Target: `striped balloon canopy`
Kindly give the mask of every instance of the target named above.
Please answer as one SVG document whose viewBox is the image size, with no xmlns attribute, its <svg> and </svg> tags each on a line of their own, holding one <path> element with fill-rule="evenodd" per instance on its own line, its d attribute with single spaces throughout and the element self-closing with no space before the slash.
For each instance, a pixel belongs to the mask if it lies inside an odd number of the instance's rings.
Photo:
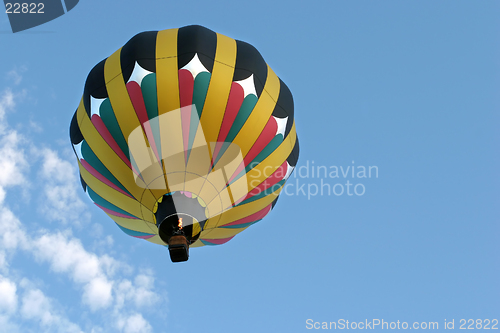
<svg viewBox="0 0 500 333">
<path fill-rule="evenodd" d="M 188 26 L 183 28 L 139 33 L 113 54 L 96 65 L 88 75 L 81 100 L 70 124 L 70 138 L 78 163 L 83 189 L 95 204 L 100 208 L 128 235 L 166 246 L 169 238 L 182 231 L 190 247 L 223 244 L 251 225 L 263 219 L 273 208 L 298 159 L 299 148 L 294 119 L 293 100 L 289 89 L 270 68 L 256 49 L 247 43 L 227 37 L 200 26 Z M 159 228 L 168 220 L 169 228 Z"/>
</svg>

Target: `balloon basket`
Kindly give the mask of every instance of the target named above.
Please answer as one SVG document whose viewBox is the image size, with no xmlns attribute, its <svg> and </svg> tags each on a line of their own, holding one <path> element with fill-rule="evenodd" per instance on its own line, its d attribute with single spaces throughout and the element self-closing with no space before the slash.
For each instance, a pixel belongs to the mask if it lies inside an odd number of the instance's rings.
<svg viewBox="0 0 500 333">
<path fill-rule="evenodd" d="M 180 262 L 187 261 L 189 257 L 189 246 L 186 237 L 181 235 L 177 235 L 171 237 L 168 242 L 168 246 L 170 257 L 172 262 Z"/>
</svg>

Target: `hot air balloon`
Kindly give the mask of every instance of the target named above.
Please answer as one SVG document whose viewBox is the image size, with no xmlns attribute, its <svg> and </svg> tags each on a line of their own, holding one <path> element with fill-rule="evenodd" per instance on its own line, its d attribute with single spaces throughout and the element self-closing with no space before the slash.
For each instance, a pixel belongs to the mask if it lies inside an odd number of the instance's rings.
<svg viewBox="0 0 500 333">
<path fill-rule="evenodd" d="M 190 247 L 223 244 L 251 225 L 261 220 L 272 210 L 285 183 L 297 163 L 299 148 L 294 119 L 293 99 L 289 89 L 270 68 L 256 49 L 248 43 L 233 39 L 200 26 L 187 26 L 182 28 L 139 33 L 113 54 L 96 65 L 88 75 L 80 103 L 71 121 L 70 139 L 77 158 L 82 186 L 93 202 L 105 212 L 126 234 L 168 247 L 172 262 L 187 261 Z"/>
</svg>

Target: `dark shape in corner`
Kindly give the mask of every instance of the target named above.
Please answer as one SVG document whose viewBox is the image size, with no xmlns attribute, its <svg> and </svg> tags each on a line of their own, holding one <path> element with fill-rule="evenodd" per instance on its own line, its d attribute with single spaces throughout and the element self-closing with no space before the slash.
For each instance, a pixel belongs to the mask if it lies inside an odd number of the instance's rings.
<svg viewBox="0 0 500 333">
<path fill-rule="evenodd" d="M 11 0 L 4 0 L 5 8 L 13 33 L 19 32 L 25 30 L 44 24 L 65 14 L 63 4 L 61 0 L 45 0 L 29 3 L 12 2 Z M 67 11 L 73 9 L 80 0 L 64 0 Z M 27 4 L 27 7 L 24 7 L 25 12 L 23 12 L 22 4 Z"/>
</svg>

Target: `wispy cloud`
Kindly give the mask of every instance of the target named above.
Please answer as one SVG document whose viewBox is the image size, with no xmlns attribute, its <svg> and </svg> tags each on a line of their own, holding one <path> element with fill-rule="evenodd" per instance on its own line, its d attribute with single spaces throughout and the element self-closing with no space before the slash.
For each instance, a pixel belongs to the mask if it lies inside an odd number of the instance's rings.
<svg viewBox="0 0 500 333">
<path fill-rule="evenodd" d="M 106 255 L 99 256 L 86 250 L 78 239 L 61 233 L 46 234 L 34 241 L 34 254 L 40 260 L 49 262 L 51 268 L 54 272 L 66 274 L 78 285 L 83 288 L 82 302 L 89 307 L 91 311 L 100 311 L 108 309 L 116 321 L 116 327 L 127 332 L 148 332 L 150 326 L 140 314 L 132 313 L 127 317 L 123 316 L 133 309 L 147 308 L 157 304 L 160 300 L 154 290 L 154 276 L 150 273 L 143 273 L 136 275 L 133 281 L 123 277 L 122 272 L 130 270 L 126 264 Z M 130 326 L 122 323 L 130 320 L 134 327 L 142 329 L 130 331 Z"/>
<path fill-rule="evenodd" d="M 109 307 L 112 302 L 112 291 L 113 283 L 103 271 L 103 267 L 105 264 L 101 258 L 94 254 L 86 251 L 83 247 L 80 241 L 74 238 L 70 238 L 60 233 L 46 234 L 35 240 L 34 245 L 37 251 L 34 253 L 36 258 L 49 262 L 52 270 L 58 273 L 64 273 L 69 275 L 75 283 L 83 286 L 83 302 L 89 306 L 92 311 L 100 310 Z M 109 261 L 110 258 L 104 258 L 104 261 Z"/>
<path fill-rule="evenodd" d="M 0 99 L 0 121 L 3 121 L 5 116 L 6 112 L 13 109 L 15 105 L 14 99 L 14 95 L 11 90 L 12 89 L 8 88 L 2 92 Z"/>
<path fill-rule="evenodd" d="M 117 324 L 117 328 L 126 333 L 141 333 L 152 332 L 152 328 L 150 324 L 145 320 L 141 314 L 137 313 L 130 316 L 122 318 L 119 318 Z"/>
<path fill-rule="evenodd" d="M 26 160 L 22 144 L 23 138 L 15 131 L 9 131 L 0 137 L 0 189 L 0 201 L 3 201 L 5 194 L 4 188 L 9 186 L 20 185 L 26 182 L 26 180 L 23 172 L 28 168 L 28 164 Z"/>
<path fill-rule="evenodd" d="M 32 320 L 38 323 L 40 329 L 46 332 L 77 333 L 82 332 L 81 328 L 54 309 L 53 300 L 48 297 L 39 289 L 26 289 L 22 297 L 20 311 L 21 316 L 26 319 Z M 20 283 L 23 284 L 24 280 Z"/>
<path fill-rule="evenodd" d="M 7 113 L 13 111 L 17 103 L 17 100 L 24 98 L 27 94 L 25 90 L 17 91 L 19 92 L 14 93 L 11 88 L 7 88 L 0 93 L 0 133 L 2 133 L 6 130 L 7 126 L 7 122 L 5 121 L 5 117 Z"/>
<path fill-rule="evenodd" d="M 18 325 L 14 322 L 20 317 L 26 320 L 36 322 L 38 327 L 37 332 L 45 332 L 78 333 L 83 332 L 78 325 L 72 322 L 65 316 L 55 309 L 53 305 L 54 300 L 48 297 L 39 289 L 31 287 L 34 285 L 28 279 L 24 278 L 19 281 L 15 281 L 4 276 L 0 275 L 0 331 L 5 332 L 20 332 Z M 26 333 L 26 330 L 21 331 Z"/>
<path fill-rule="evenodd" d="M 12 81 L 14 85 L 19 85 L 22 81 L 22 73 L 24 73 L 27 69 L 27 67 L 26 66 L 22 66 L 20 67 L 16 67 L 7 73 L 7 77 Z"/>
<path fill-rule="evenodd" d="M 44 194 L 44 200 L 41 208 L 42 212 L 51 220 L 58 221 L 65 223 L 71 222 L 79 224 L 86 223 L 90 220 L 90 214 L 86 211 L 87 207 L 79 197 L 77 192 L 79 184 L 79 180 L 76 175 L 77 173 L 76 167 L 70 162 L 59 157 L 58 153 L 50 149 L 46 148 L 40 151 L 39 156 L 42 160 L 42 164 L 39 176 L 44 184 L 43 190 Z"/>
<path fill-rule="evenodd" d="M 11 270 L 18 252 L 22 252 L 38 263 L 38 267 L 43 270 L 46 263 L 51 271 L 69 279 L 81 294 L 80 302 L 68 306 L 90 310 L 96 320 L 82 327 L 92 327 L 91 332 L 152 332 L 153 328 L 142 312 L 162 302 L 155 291 L 154 274 L 150 271 L 142 271 L 134 275 L 134 269 L 126 263 L 106 254 L 97 254 L 87 249 L 82 240 L 74 236 L 73 229 L 74 221 L 90 221 L 89 206 L 82 201 L 77 193 L 79 182 L 76 169 L 71 162 L 63 158 L 55 151 L 39 143 L 30 142 L 9 126 L 5 115 L 16 107 L 17 101 L 23 95 L 14 93 L 8 88 L 0 94 L 0 328 L 8 328 L 9 332 L 20 332 L 20 327 L 26 332 L 24 321 L 33 323 L 36 332 L 82 332 L 80 325 L 70 320 L 64 310 L 55 305 L 57 301 L 44 293 L 43 286 L 35 286 L 22 276 L 22 269 Z M 7 198 L 13 187 L 21 186 L 41 187 L 44 198 L 41 210 L 46 220 L 61 222 L 56 224 L 46 224 L 46 230 L 36 230 L 36 235 L 26 227 L 32 222 L 23 220 L 8 205 Z M 34 162 L 41 166 L 33 183 L 28 176 L 30 167 Z M 37 156 L 33 151 L 41 152 Z M 113 243 L 108 238 L 106 243 Z M 26 158 L 29 150 L 30 158 Z M 61 231 L 61 226 L 67 229 Z"/>
</svg>

